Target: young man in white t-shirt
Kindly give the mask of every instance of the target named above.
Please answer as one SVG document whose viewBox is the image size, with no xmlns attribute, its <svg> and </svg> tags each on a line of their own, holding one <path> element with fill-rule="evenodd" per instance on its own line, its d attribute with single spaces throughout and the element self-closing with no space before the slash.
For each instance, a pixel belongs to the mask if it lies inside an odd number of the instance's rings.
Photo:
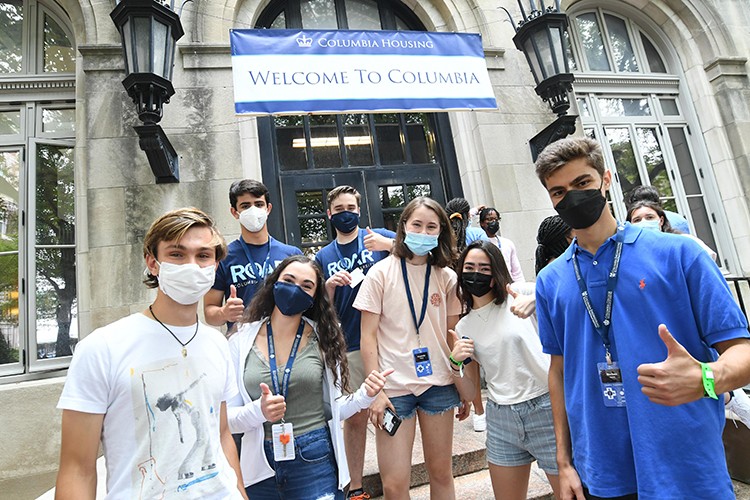
<svg viewBox="0 0 750 500">
<path fill-rule="evenodd" d="M 56 495 L 58 499 L 94 499 L 96 492 L 96 461 L 101 440 L 107 467 L 107 498 L 246 498 L 236 449 L 227 424 L 225 401 L 233 397 L 237 390 L 227 342 L 219 332 L 199 323 L 197 315 L 197 304 L 213 284 L 216 263 L 226 254 L 226 245 L 210 217 L 196 208 L 169 211 L 154 222 L 145 236 L 146 286 L 157 289 L 156 299 L 145 311 L 133 314 L 94 331 L 78 344 L 58 406 L 63 411 L 61 456 Z"/>
</svg>

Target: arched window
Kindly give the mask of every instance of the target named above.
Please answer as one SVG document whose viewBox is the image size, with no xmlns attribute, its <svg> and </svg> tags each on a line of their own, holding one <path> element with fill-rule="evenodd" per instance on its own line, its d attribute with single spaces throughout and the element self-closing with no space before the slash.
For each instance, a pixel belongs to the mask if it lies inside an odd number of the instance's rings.
<svg viewBox="0 0 750 500">
<path fill-rule="evenodd" d="M 363 197 L 361 207 L 363 223 L 394 230 L 403 207 L 414 197 L 425 194 L 445 203 L 446 195 L 459 196 L 461 190 L 447 115 L 443 113 L 357 113 L 353 114 L 282 116 L 258 120 L 264 184 L 281 199 L 282 210 L 269 220 L 272 233 L 285 234 L 287 241 L 311 253 L 327 243 L 334 233 L 326 216 L 326 192 L 337 185 L 349 184 L 358 189 Z M 424 30 L 423 26 L 411 11 L 395 0 L 279 0 L 270 4 L 259 17 L 256 26 L 260 28 L 291 29 Z"/>
<path fill-rule="evenodd" d="M 74 158 L 75 120 L 75 44 L 66 14 L 56 4 L 32 0 L 0 0 L 0 375 L 13 375 L 66 367 L 78 336 L 76 278 Z"/>
<path fill-rule="evenodd" d="M 669 55 L 667 43 L 658 43 L 654 37 L 658 33 L 655 28 L 648 29 L 631 18 L 601 8 L 568 11 L 576 74 L 575 92 L 578 109 L 585 132 L 601 142 L 614 175 L 611 203 L 618 219 L 625 220 L 624 198 L 637 185 L 653 185 L 660 191 L 665 208 L 680 213 L 688 219 L 691 231 L 719 254 L 718 263 L 724 270 L 731 270 L 733 261 L 729 233 L 723 218 L 716 215 L 721 206 L 711 172 L 705 167 L 708 163 L 702 136 L 692 133 L 698 129 L 694 111 L 681 83 L 679 65 Z"/>
</svg>

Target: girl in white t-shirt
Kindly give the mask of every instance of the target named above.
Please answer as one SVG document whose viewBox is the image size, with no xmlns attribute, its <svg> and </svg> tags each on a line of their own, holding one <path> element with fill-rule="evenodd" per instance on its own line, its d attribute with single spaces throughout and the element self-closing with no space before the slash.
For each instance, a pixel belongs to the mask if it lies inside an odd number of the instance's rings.
<svg viewBox="0 0 750 500">
<path fill-rule="evenodd" d="M 472 379 L 478 378 L 476 363 L 462 366 L 467 357 L 477 359 L 484 369 L 488 392 L 486 447 L 490 473 L 495 499 L 526 499 L 531 464 L 535 459 L 546 473 L 554 492 L 558 493 L 558 482 L 555 439 L 547 379 L 550 360 L 543 352 L 536 327 L 532 320 L 519 318 L 511 312 L 514 298 L 506 289 L 512 280 L 500 250 L 490 241 L 477 241 L 468 246 L 461 255 L 457 267 L 459 283 L 459 294 L 468 313 L 460 319 L 453 334 L 455 342 L 451 355 L 452 368 Z"/>
<path fill-rule="evenodd" d="M 455 498 L 452 470 L 453 409 L 474 398 L 472 381 L 453 376 L 448 359 L 452 343 L 447 331 L 458 322 L 461 307 L 456 291 L 457 281 L 455 272 L 450 269 L 455 241 L 447 215 L 439 204 L 430 198 L 420 197 L 413 200 L 405 207 L 398 224 L 392 255 L 375 264 L 367 274 L 353 306 L 361 311 L 361 352 L 366 371 L 393 368 L 394 372 L 388 378 L 384 389 L 370 407 L 370 419 L 377 428 L 376 435 L 378 462 L 385 497 L 389 499 L 408 499 L 411 473 L 411 461 L 417 418 L 419 420 L 426 467 L 429 475 L 431 498 Z M 383 428 L 386 407 L 404 420 L 392 437 Z"/>
</svg>

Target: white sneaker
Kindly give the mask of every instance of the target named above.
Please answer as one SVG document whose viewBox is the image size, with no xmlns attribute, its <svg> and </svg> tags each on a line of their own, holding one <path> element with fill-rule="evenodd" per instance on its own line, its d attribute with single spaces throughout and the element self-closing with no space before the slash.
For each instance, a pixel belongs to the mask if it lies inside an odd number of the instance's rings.
<svg viewBox="0 0 750 500">
<path fill-rule="evenodd" d="M 729 410 L 733 418 L 743 423 L 746 427 L 750 428 L 750 399 L 742 388 L 733 391 L 733 398 L 725 405 L 725 409 Z M 475 421 L 475 431 L 476 429 L 476 419 Z"/>
<path fill-rule="evenodd" d="M 486 414 L 479 415 L 475 414 L 472 416 L 473 428 L 475 432 L 482 432 L 486 431 Z"/>
</svg>

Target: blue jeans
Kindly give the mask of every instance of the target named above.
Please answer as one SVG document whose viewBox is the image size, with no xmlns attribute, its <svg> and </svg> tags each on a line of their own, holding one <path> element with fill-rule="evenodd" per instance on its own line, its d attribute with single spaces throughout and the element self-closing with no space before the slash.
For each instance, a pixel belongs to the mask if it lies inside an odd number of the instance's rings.
<svg viewBox="0 0 750 500">
<path fill-rule="evenodd" d="M 324 427 L 295 437 L 295 460 L 274 462 L 272 441 L 268 440 L 264 441 L 264 451 L 269 464 L 275 471 L 275 476 L 246 487 L 248 498 L 266 500 L 315 500 L 319 499 L 344 500 L 344 494 L 338 487 L 338 470 L 328 428 Z"/>
<path fill-rule="evenodd" d="M 446 386 L 433 386 L 418 396 L 412 394 L 390 398 L 390 402 L 394 407 L 396 414 L 403 419 L 407 419 L 413 417 L 416 413 L 418 409 L 428 415 L 439 415 L 460 405 L 460 401 L 457 390 L 453 384 Z"/>
</svg>

